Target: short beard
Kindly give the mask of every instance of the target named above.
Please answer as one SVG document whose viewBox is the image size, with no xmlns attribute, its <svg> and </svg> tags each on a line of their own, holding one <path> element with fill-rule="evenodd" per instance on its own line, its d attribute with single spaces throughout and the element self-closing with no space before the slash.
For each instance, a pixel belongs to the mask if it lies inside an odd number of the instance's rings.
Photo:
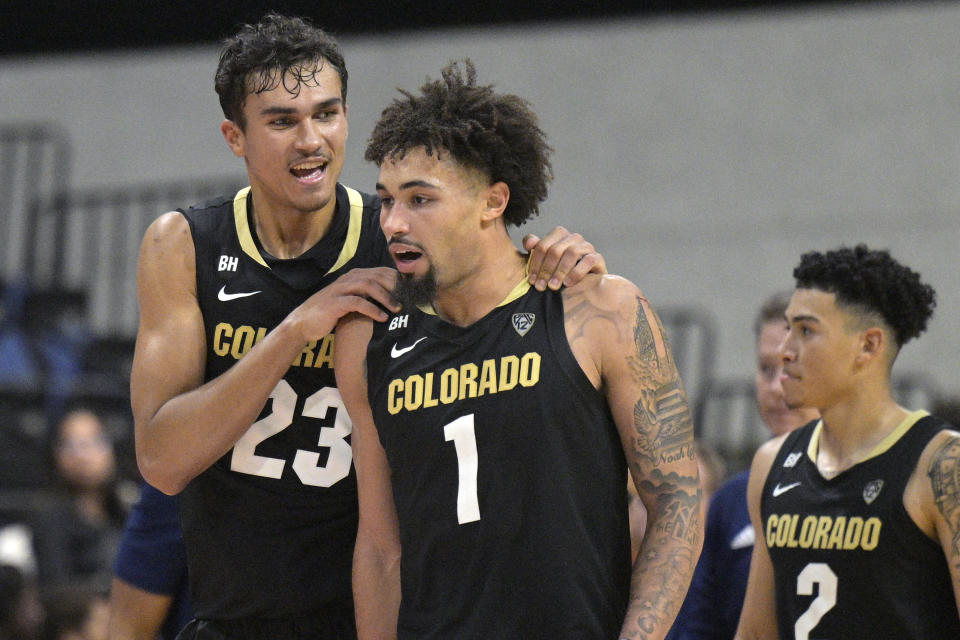
<svg viewBox="0 0 960 640">
<path fill-rule="evenodd" d="M 399 300 L 405 309 L 428 304 L 434 300 L 437 292 L 437 282 L 434 270 L 431 266 L 425 275 L 419 277 L 403 273 L 398 274 L 396 285 L 393 292 L 394 297 Z"/>
</svg>

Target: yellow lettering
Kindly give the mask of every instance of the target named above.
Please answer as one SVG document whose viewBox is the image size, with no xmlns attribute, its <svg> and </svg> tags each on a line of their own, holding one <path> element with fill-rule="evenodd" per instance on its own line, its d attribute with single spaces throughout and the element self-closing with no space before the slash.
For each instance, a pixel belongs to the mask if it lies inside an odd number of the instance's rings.
<svg viewBox="0 0 960 640">
<path fill-rule="evenodd" d="M 856 549 L 859 546 L 864 523 L 862 517 L 852 517 L 848 523 L 846 529 L 843 544 L 843 549 L 848 550 Z"/>
<path fill-rule="evenodd" d="M 496 393 L 497 389 L 496 374 L 496 368 L 493 360 L 489 359 L 482 362 L 480 376 L 480 382 L 478 394 L 481 396 L 490 393 Z"/>
<path fill-rule="evenodd" d="M 444 404 L 451 404 L 457 399 L 458 379 L 458 370 L 453 368 L 447 368 L 441 375 L 440 402 Z"/>
<path fill-rule="evenodd" d="M 251 349 L 255 341 L 255 333 L 252 327 L 244 325 L 235 330 L 234 338 L 230 352 L 233 357 L 239 360 L 244 355 Z"/>
<path fill-rule="evenodd" d="M 477 379 L 479 370 L 476 364 L 471 363 L 461 365 L 460 370 L 459 391 L 458 395 L 459 399 L 474 398 L 478 396 L 478 388 Z"/>
<path fill-rule="evenodd" d="M 791 516 L 788 540 L 786 547 L 790 548 L 794 548 L 798 546 L 798 542 L 796 537 L 798 520 L 799 520 L 799 515 L 795 514 Z"/>
<path fill-rule="evenodd" d="M 412 375 L 406 379 L 405 392 L 404 409 L 408 411 L 414 411 L 420 408 L 423 402 L 424 386 L 424 381 L 422 376 L 418 375 Z"/>
<path fill-rule="evenodd" d="M 390 414 L 395 415 L 400 412 L 403 407 L 403 390 L 404 388 L 403 381 L 399 379 L 394 379 L 389 383 L 388 392 L 387 409 Z"/>
<path fill-rule="evenodd" d="M 828 541 L 829 532 L 831 525 L 831 518 L 828 516 L 820 516 L 817 523 L 817 527 L 814 536 L 813 548 L 818 549 L 825 549 Z"/>
<path fill-rule="evenodd" d="M 434 373 L 430 372 L 425 375 L 423 408 L 430 408 L 438 405 L 438 400 L 433 395 L 433 387 Z"/>
<path fill-rule="evenodd" d="M 817 517 L 812 515 L 804 518 L 801 529 L 799 543 L 799 547 L 806 549 L 811 547 L 813 543 L 815 528 L 816 530 Z"/>
<path fill-rule="evenodd" d="M 535 352 L 529 352 L 522 357 L 520 375 L 520 384 L 525 387 L 531 387 L 538 383 L 540 375 L 541 356 Z"/>
<path fill-rule="evenodd" d="M 871 517 L 865 522 L 860 547 L 868 551 L 875 549 L 879 542 L 880 531 L 882 526 L 881 520 L 876 517 Z"/>
<path fill-rule="evenodd" d="M 302 366 L 311 367 L 314 359 L 314 354 L 313 350 L 317 347 L 317 341 L 310 341 L 297 357 L 291 366 Z"/>
<path fill-rule="evenodd" d="M 777 524 L 776 546 L 782 547 L 786 544 L 789 537 L 790 531 L 791 516 L 788 514 L 784 514 L 779 517 Z"/>
<path fill-rule="evenodd" d="M 213 342 L 213 350 L 215 354 L 222 357 L 225 356 L 229 353 L 229 345 L 224 343 L 224 340 L 232 337 L 233 331 L 232 326 L 226 323 L 218 323 L 215 328 Z"/>
<path fill-rule="evenodd" d="M 519 376 L 519 371 L 520 361 L 515 355 L 509 355 L 502 358 L 500 362 L 500 370 L 498 391 L 501 392 L 513 389 L 517 384 Z"/>
<path fill-rule="evenodd" d="M 777 534 L 777 524 L 778 520 L 776 515 L 771 515 L 768 519 L 766 529 L 766 543 L 768 548 L 775 546 Z"/>
<path fill-rule="evenodd" d="M 318 348 L 314 365 L 315 368 L 326 366 L 333 369 L 334 347 L 335 336 L 331 333 L 322 338 Z"/>
<path fill-rule="evenodd" d="M 828 544 L 828 549 L 842 549 L 844 533 L 846 525 L 846 517 L 842 516 L 834 517 L 833 525 Z"/>
</svg>

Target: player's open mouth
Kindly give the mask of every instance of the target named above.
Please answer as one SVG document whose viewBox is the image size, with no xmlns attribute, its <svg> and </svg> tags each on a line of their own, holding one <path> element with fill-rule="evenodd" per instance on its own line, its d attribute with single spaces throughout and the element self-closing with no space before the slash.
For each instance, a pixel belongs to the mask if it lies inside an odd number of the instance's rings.
<svg viewBox="0 0 960 640">
<path fill-rule="evenodd" d="M 306 182 L 313 182 L 322 178 L 328 163 L 325 161 L 316 161 L 302 162 L 291 167 L 290 171 L 298 180 Z"/>
<path fill-rule="evenodd" d="M 390 247 L 390 252 L 398 268 L 401 272 L 405 272 L 412 270 L 413 266 L 423 255 L 423 253 L 410 246 L 397 247 Z"/>
</svg>

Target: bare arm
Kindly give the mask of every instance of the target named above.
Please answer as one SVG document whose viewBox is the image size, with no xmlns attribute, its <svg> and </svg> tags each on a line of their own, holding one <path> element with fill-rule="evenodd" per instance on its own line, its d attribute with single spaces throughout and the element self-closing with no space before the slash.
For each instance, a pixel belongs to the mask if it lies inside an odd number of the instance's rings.
<svg viewBox="0 0 960 640">
<path fill-rule="evenodd" d="M 605 261 L 602 255 L 597 253 L 593 245 L 585 240 L 580 234 L 568 232 L 564 227 L 556 227 L 542 239 L 532 233 L 524 236 L 522 244 L 526 250 L 530 252 L 528 281 L 541 291 L 549 288 L 556 291 L 562 286 L 573 286 L 580 282 L 588 273 L 602 275 L 607 273 Z"/>
<path fill-rule="evenodd" d="M 368 319 L 355 315 L 343 319 L 338 325 L 334 364 L 338 387 L 353 424 L 351 440 L 357 477 L 359 502 L 359 522 L 353 562 L 353 583 L 358 639 L 382 640 L 396 637 L 400 595 L 400 546 L 397 516 L 392 491 L 389 466 L 375 427 L 367 395 L 367 384 L 364 358 L 373 327 Z"/>
<path fill-rule="evenodd" d="M 735 638 L 739 640 L 765 640 L 778 637 L 775 599 L 775 588 L 773 568 L 766 542 L 766 538 L 760 511 L 760 502 L 764 485 L 776 454 L 785 439 L 781 437 L 763 444 L 755 454 L 751 469 L 747 492 L 748 509 L 755 534 L 755 540 L 752 553 L 747 589 Z"/>
<path fill-rule="evenodd" d="M 108 640 L 156 640 L 172 603 L 173 599 L 170 595 L 156 594 L 143 590 L 115 577 L 112 582 L 109 602 L 110 616 Z"/>
<path fill-rule="evenodd" d="M 935 438 L 927 448 L 933 450 L 929 458 L 924 455 L 918 468 L 926 470 L 920 502 L 932 523 L 935 536 L 942 548 L 950 572 L 955 600 L 960 612 L 960 433 L 950 431 Z"/>
<path fill-rule="evenodd" d="M 225 373 L 215 379 L 203 383 L 206 347 L 203 319 L 197 298 L 194 248 L 188 224 L 183 215 L 173 211 L 158 218 L 147 230 L 141 248 L 137 276 L 140 311 L 140 323 L 131 379 L 131 399 L 134 417 L 137 460 L 143 477 L 158 489 L 171 494 L 181 491 L 186 484 L 230 450 L 258 416 L 272 390 L 298 354 L 311 341 L 330 333 L 340 315 L 358 310 L 382 321 L 387 316 L 366 298 L 373 298 L 392 309 L 393 270 L 385 268 L 352 271 L 308 299 Z"/>
<path fill-rule="evenodd" d="M 694 450 L 693 426 L 685 394 L 660 322 L 640 292 L 632 283 L 614 276 L 592 276 L 566 294 L 567 335 L 584 371 L 605 393 L 618 429 L 626 458 L 638 494 L 647 511 L 646 532 L 633 568 L 628 609 L 620 634 L 622 638 L 662 639 L 666 636 L 680 608 L 694 570 L 702 542 L 701 492 Z"/>
</svg>

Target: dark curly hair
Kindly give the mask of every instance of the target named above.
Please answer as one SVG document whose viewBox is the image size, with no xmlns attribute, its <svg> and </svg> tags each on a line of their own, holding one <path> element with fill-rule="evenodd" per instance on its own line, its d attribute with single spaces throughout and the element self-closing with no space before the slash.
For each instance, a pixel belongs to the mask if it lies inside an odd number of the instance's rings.
<svg viewBox="0 0 960 640">
<path fill-rule="evenodd" d="M 283 82 L 286 89 L 295 96 L 302 83 L 315 81 L 315 74 L 326 64 L 331 64 L 341 78 L 341 99 L 346 102 L 348 75 L 343 55 L 335 39 L 303 18 L 283 16 L 275 13 L 267 13 L 257 25 L 244 24 L 235 35 L 224 40 L 215 77 L 215 86 L 225 118 L 236 122 L 242 130 L 245 126 L 242 109 L 247 95 L 271 90 Z M 297 81 L 288 87 L 288 73 Z"/>
<path fill-rule="evenodd" d="M 824 253 L 810 252 L 803 254 L 799 264 L 793 272 L 797 287 L 817 289 L 835 294 L 838 303 L 871 314 L 876 314 L 892 329 L 898 348 L 924 331 L 936 305 L 936 293 L 932 287 L 922 282 L 918 273 L 894 260 L 888 250 L 871 250 L 863 243 L 853 248 L 845 247 Z"/>
<path fill-rule="evenodd" d="M 442 69 L 440 80 L 426 80 L 418 96 L 400 89 L 404 97 L 395 99 L 383 112 L 370 137 L 364 158 L 379 165 L 388 157 L 401 158 L 410 150 L 423 146 L 429 155 L 447 153 L 460 165 L 479 170 L 489 178 L 490 184 L 503 181 L 509 187 L 510 195 L 503 217 L 507 224 L 519 226 L 539 213 L 539 204 L 545 200 L 552 175 L 550 160 L 551 149 L 528 102 L 516 95 L 495 93 L 491 85 L 476 85 L 476 69 L 470 59 L 452 62 Z"/>
</svg>

